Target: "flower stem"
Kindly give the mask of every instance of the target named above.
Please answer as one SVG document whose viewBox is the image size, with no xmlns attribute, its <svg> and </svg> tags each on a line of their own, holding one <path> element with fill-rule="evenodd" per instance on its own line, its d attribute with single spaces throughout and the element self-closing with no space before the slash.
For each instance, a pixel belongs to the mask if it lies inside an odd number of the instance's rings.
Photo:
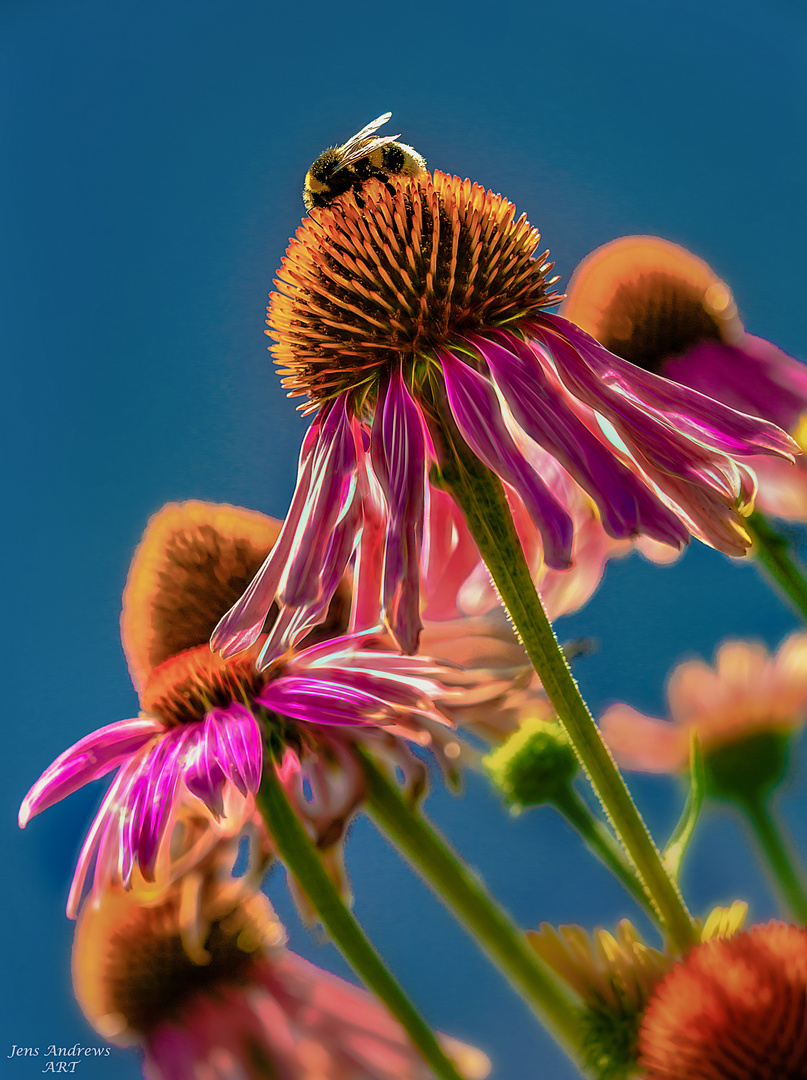
<svg viewBox="0 0 807 1080">
<path fill-rule="evenodd" d="M 526 937 L 505 911 L 489 894 L 480 880 L 461 860 L 424 816 L 410 805 L 393 782 L 362 748 L 357 749 L 367 786 L 367 806 L 377 824 L 398 847 L 445 904 L 455 913 L 573 1059 L 579 1062 L 580 1050 L 579 1014 L 567 992 L 529 946 Z"/>
<path fill-rule="evenodd" d="M 802 875 L 796 870 L 797 860 L 781 827 L 772 813 L 768 802 L 762 798 L 751 798 L 740 801 L 740 808 L 747 816 L 765 861 L 779 889 L 789 913 L 802 925 L 807 923 L 807 892 Z"/>
<path fill-rule="evenodd" d="M 618 879 L 643 909 L 655 918 L 656 911 L 641 881 L 632 867 L 626 860 L 611 833 L 601 821 L 597 820 L 573 788 L 567 787 L 562 794 L 555 797 L 553 804 L 556 808 L 578 832 L 587 846 Z"/>
<path fill-rule="evenodd" d="M 256 801 L 281 858 L 308 898 L 332 939 L 365 984 L 386 1006 L 403 1028 L 436 1076 L 444 1080 L 463 1080 L 440 1046 L 435 1035 L 414 1007 L 387 968 L 347 907 L 323 866 L 320 856 L 293 809 L 270 761 L 265 768 L 261 787 Z"/>
<path fill-rule="evenodd" d="M 579 691 L 533 583 L 513 522 L 501 483 L 442 422 L 441 427 L 444 440 L 441 479 L 462 510 L 470 530 L 525 649 L 618 836 L 641 879 L 675 950 L 684 951 L 698 942 L 697 930 L 677 887 L 666 872 L 659 853 Z"/>
<path fill-rule="evenodd" d="M 759 511 L 755 511 L 743 521 L 754 542 L 753 554 L 768 578 L 772 579 L 802 618 L 807 622 L 807 572 L 791 552 L 791 544 L 787 537 L 775 529 L 768 518 Z"/>
</svg>

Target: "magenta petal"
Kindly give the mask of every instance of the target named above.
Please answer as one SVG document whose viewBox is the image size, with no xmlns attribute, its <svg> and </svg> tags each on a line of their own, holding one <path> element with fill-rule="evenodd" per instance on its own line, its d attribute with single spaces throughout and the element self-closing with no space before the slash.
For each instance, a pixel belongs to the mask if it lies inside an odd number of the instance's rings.
<svg viewBox="0 0 807 1080">
<path fill-rule="evenodd" d="M 169 732 L 153 756 L 151 772 L 143 798 L 143 809 L 137 847 L 138 862 L 144 878 L 149 881 L 153 880 L 154 867 L 164 832 L 175 808 L 176 792 L 182 775 L 185 757 L 191 744 L 197 740 L 199 735 L 198 725 L 194 724 Z"/>
<path fill-rule="evenodd" d="M 124 763 L 110 786 L 86 836 L 78 858 L 67 902 L 67 916 L 74 919 L 77 915 L 87 875 L 103 838 L 118 807 L 126 801 L 125 796 L 132 773 L 136 771 L 139 763 L 137 758 L 133 757 Z"/>
<path fill-rule="evenodd" d="M 266 707 L 284 716 L 308 723 L 357 725 L 365 723 L 383 723 L 389 719 L 390 710 L 386 702 L 371 694 L 340 681 L 300 676 L 287 676 L 270 683 L 256 699 Z"/>
<path fill-rule="evenodd" d="M 316 679 L 336 685 L 348 685 L 371 698 L 381 701 L 391 709 L 419 710 L 427 705 L 427 696 L 438 696 L 441 688 L 437 683 L 414 677 L 387 675 L 372 668 L 367 669 L 329 668 L 322 667 L 311 673 Z"/>
<path fill-rule="evenodd" d="M 612 537 L 623 538 L 645 533 L 664 543 L 679 546 L 687 542 L 688 533 L 676 515 L 649 489 L 647 485 L 614 455 L 613 449 L 597 438 L 574 412 L 560 392 L 553 387 L 533 351 L 523 342 L 506 332 L 501 332 L 496 341 L 478 337 L 470 339 L 488 363 L 492 376 L 518 423 L 529 437 L 555 457 L 592 498 L 599 508 L 605 529 Z"/>
<path fill-rule="evenodd" d="M 301 518 L 308 502 L 313 464 L 313 454 L 321 426 L 316 423 L 308 430 L 301 452 L 297 482 L 291 505 L 275 546 L 243 595 L 221 619 L 214 630 L 211 639 L 211 647 L 226 657 L 234 655 L 253 644 L 260 634 L 270 608 L 275 598 Z"/>
<path fill-rule="evenodd" d="M 164 728 L 157 721 L 143 718 L 117 722 L 99 729 L 81 740 L 60 755 L 47 769 L 26 795 L 19 812 L 19 825 L 23 828 L 32 817 L 51 806 L 91 781 L 105 775 L 132 755 Z"/>
<path fill-rule="evenodd" d="M 490 382 L 452 354 L 443 351 L 440 356 L 450 408 L 462 435 L 483 463 L 515 489 L 521 497 L 543 539 L 546 563 L 556 569 L 566 569 L 570 563 L 573 528 L 569 515 L 526 461 L 506 428 L 497 397 Z"/>
<path fill-rule="evenodd" d="M 426 453 L 425 438 L 420 410 L 406 387 L 400 368 L 396 368 L 392 373 L 383 397 L 377 404 L 371 436 L 371 458 L 374 472 L 384 492 L 391 515 L 412 524 L 423 518 L 423 511 Z"/>
<path fill-rule="evenodd" d="M 220 764 L 229 779 L 243 796 L 256 793 L 260 783 L 262 767 L 262 747 L 259 727 L 252 713 L 245 707 L 234 704 L 225 710 L 213 709 L 209 718 L 215 726 Z"/>
<path fill-rule="evenodd" d="M 294 548 L 280 590 L 280 600 L 285 604 L 296 607 L 317 599 L 320 594 L 319 579 L 324 553 L 336 524 L 355 496 L 356 488 L 355 476 L 357 463 L 356 438 L 345 400 L 333 406 L 323 426 L 319 444 L 316 451 L 311 490 L 301 525 L 295 538 Z"/>
<path fill-rule="evenodd" d="M 717 399 L 739 412 L 761 417 L 788 431 L 792 431 L 807 408 L 807 366 L 792 358 L 769 342 L 746 333 L 738 345 L 731 345 L 716 341 L 703 341 L 683 355 L 665 361 L 664 370 L 666 378 L 690 387 L 709 397 Z"/>
<path fill-rule="evenodd" d="M 639 368 L 610 353 L 581 329 L 558 316 L 541 316 L 537 325 L 548 328 L 549 338 L 545 342 L 558 361 L 558 371 L 562 379 L 577 396 L 616 424 L 637 428 L 637 439 L 647 453 L 644 440 L 657 441 L 656 428 L 674 433 L 680 442 L 682 437 L 719 452 L 736 456 L 770 453 L 790 456 L 799 449 L 788 435 L 769 422 L 740 413 L 689 388 Z M 660 455 L 655 464 L 662 468 L 667 467 Z"/>
<path fill-rule="evenodd" d="M 426 442 L 420 410 L 405 385 L 400 368 L 396 368 L 390 376 L 389 384 L 377 403 L 371 438 L 371 457 L 374 473 L 384 493 L 388 506 L 382 589 L 384 612 L 389 626 L 400 648 L 409 654 L 416 651 L 422 625 L 420 619 L 420 582 L 419 565 L 423 528 L 426 466 Z"/>
<path fill-rule="evenodd" d="M 198 737 L 195 748 L 195 753 L 189 754 L 183 776 L 184 783 L 189 792 L 201 800 L 218 821 L 224 813 L 223 791 L 227 776 L 219 761 L 217 740 L 214 720 L 209 713 L 205 719 L 203 728 Z"/>
</svg>

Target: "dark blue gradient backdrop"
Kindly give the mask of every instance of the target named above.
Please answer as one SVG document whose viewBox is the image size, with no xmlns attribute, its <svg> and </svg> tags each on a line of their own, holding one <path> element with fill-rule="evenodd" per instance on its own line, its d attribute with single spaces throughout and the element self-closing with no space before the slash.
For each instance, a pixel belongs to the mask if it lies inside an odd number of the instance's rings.
<svg viewBox="0 0 807 1080">
<path fill-rule="evenodd" d="M 18 832 L 16 810 L 29 785 L 60 751 L 88 731 L 137 711 L 118 636 L 120 597 L 131 554 L 149 516 L 165 501 L 198 498 L 244 504 L 282 517 L 289 501 L 303 425 L 272 372 L 262 320 L 272 277 L 302 214 L 301 181 L 314 156 L 389 108 L 395 129 L 435 166 L 503 192 L 540 227 L 565 280 L 582 255 L 619 234 L 642 232 L 664 235 L 704 256 L 733 287 L 747 328 L 807 358 L 804 282 L 807 97 L 807 10 L 801 2 L 517 3 L 271 3 L 213 0 L 4 0 L 0 8 L 3 409 L 4 737 L 2 795 L 4 968 L 0 1073 L 14 1080 L 38 1076 L 44 1058 L 6 1060 L 12 1046 L 100 1045 L 71 998 L 69 967 L 72 928 L 63 910 L 74 859 L 104 785 L 76 795 Z M 666 672 L 684 654 L 708 657 L 725 634 L 754 635 L 775 646 L 796 620 L 754 572 L 697 544 L 677 566 L 660 570 L 635 558 L 611 566 L 593 603 L 560 625 L 561 636 L 593 635 L 601 651 L 578 664 L 578 677 L 596 712 L 617 698 L 660 714 Z M 364 819 L 353 828 L 348 854 L 358 917 L 434 1026 L 481 1045 L 493 1059 L 498 1080 L 572 1077 L 575 1073 L 493 969 Z M 463 797 L 450 797 L 436 779 L 428 810 L 523 924 L 574 922 L 610 926 L 633 906 L 550 810 L 510 819 L 479 777 L 470 776 Z M 695 910 L 745 896 L 755 920 L 777 911 L 741 827 L 728 813 L 709 812 L 697 837 L 683 883 Z M 637 778 L 633 786 L 652 827 L 663 839 L 677 816 L 682 797 L 675 781 Z M 299 952 L 344 974 L 336 951 L 299 927 L 279 872 L 267 885 Z M 108 1059 L 84 1059 L 75 1071 L 85 1080 L 139 1076 L 136 1054 L 116 1051 Z M 796 842 L 806 848 L 804 768 L 780 802 Z"/>
</svg>

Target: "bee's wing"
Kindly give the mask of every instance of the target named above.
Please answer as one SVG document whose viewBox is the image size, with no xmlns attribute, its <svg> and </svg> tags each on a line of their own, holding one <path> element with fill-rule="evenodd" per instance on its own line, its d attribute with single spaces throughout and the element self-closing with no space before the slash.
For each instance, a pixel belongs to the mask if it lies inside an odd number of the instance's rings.
<svg viewBox="0 0 807 1080">
<path fill-rule="evenodd" d="M 340 148 L 339 163 L 333 171 L 335 173 L 359 160 L 368 156 L 381 147 L 394 142 L 398 139 L 399 135 L 380 137 L 366 141 L 362 144 L 351 145 L 349 150 L 345 151 L 349 144 Z M 354 144 L 355 137 L 349 143 Z"/>
<path fill-rule="evenodd" d="M 338 149 L 339 158 L 338 163 L 333 171 L 337 172 L 370 154 L 380 147 L 395 141 L 400 135 L 381 137 L 370 139 L 377 129 L 385 124 L 390 120 L 392 113 L 388 112 L 383 114 L 363 128 Z"/>
<path fill-rule="evenodd" d="M 374 134 L 377 129 L 385 124 L 391 119 L 392 113 L 386 112 L 373 121 L 368 124 L 346 142 L 341 149 L 347 151 L 358 141 L 365 139 Z"/>
</svg>

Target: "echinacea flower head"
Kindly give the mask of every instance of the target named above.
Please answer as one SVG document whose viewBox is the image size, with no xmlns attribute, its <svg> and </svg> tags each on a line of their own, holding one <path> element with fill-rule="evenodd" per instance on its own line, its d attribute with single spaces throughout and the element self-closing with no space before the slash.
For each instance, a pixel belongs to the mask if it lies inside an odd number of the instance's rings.
<svg viewBox="0 0 807 1080">
<path fill-rule="evenodd" d="M 368 179 L 360 191 L 347 191 L 305 218 L 282 261 L 267 317 L 284 385 L 313 419 L 301 451 L 297 487 L 278 544 L 242 600 L 221 622 L 212 641 L 226 656 L 255 642 L 271 602 L 283 610 L 266 650 L 266 660 L 317 622 L 357 543 L 359 564 L 367 557 L 384 561 L 377 606 L 403 652 L 415 651 L 419 632 L 419 564 L 431 464 L 441 466 L 450 452 L 494 472 L 529 514 L 541 536 L 544 560 L 549 567 L 564 570 L 571 562 L 574 532 L 570 514 L 531 463 L 529 446 L 545 450 L 593 500 L 607 535 L 620 539 L 644 534 L 678 549 L 693 533 L 723 551 L 742 555 L 750 542 L 737 514 L 753 500 L 754 479 L 734 458 L 740 454 L 792 454 L 796 444 L 772 425 L 739 413 L 612 356 L 577 326 L 547 311 L 560 300 L 546 252 L 538 255 L 540 234 L 507 200 L 466 179 L 426 172 Z M 383 550 L 364 551 L 367 506 L 383 516 Z"/>
<path fill-rule="evenodd" d="M 202 934 L 199 949 L 189 953 L 184 928 L 185 882 L 165 891 L 158 902 L 143 903 L 138 891 L 112 886 L 84 904 L 78 921 L 73 950 L 73 979 L 76 996 L 87 1018 L 104 1038 L 121 1046 L 140 1046 L 144 1053 L 144 1073 L 148 1080 L 187 1080 L 192 1077 L 226 1080 L 425 1080 L 433 1076 L 388 1012 L 366 992 L 312 965 L 285 948 L 285 933 L 265 895 L 217 872 L 214 878 L 201 877 L 196 893 Z M 483 1053 L 447 1037 L 443 1045 L 469 1080 L 482 1080 L 491 1065 Z"/>
<path fill-rule="evenodd" d="M 580 1019 L 586 1063 L 596 1080 L 625 1080 L 636 1075 L 638 1034 L 646 1009 L 658 985 L 673 968 L 674 957 L 646 945 L 633 925 L 623 918 L 613 934 L 601 928 L 590 933 L 575 925 L 554 928 L 545 922 L 539 931 L 527 931 L 529 942 L 541 958 L 576 994 L 580 1002 Z M 728 908 L 716 908 L 705 921 L 700 934 L 701 942 L 723 940 L 736 934 L 744 921 L 748 905 L 737 901 Z"/>
<path fill-rule="evenodd" d="M 638 1041 L 641 1075 L 648 1080 L 800 1080 L 807 1075 L 807 930 L 772 921 L 725 939 L 709 941 L 693 948 L 659 983 L 645 1013 Z"/>
<path fill-rule="evenodd" d="M 595 337 L 612 352 L 642 368 L 692 388 L 742 412 L 772 421 L 802 442 L 807 428 L 807 367 L 772 344 L 744 331 L 730 287 L 702 260 L 677 244 L 654 236 L 628 236 L 609 242 L 588 255 L 574 272 L 561 314 Z M 780 516 L 807 519 L 807 474 L 801 457 L 793 464 L 766 456 L 751 463 L 759 481 L 758 506 Z"/>
<path fill-rule="evenodd" d="M 440 734 L 451 726 L 439 702 L 463 699 L 463 692 L 439 680 L 454 673 L 424 658 L 406 658 L 389 648 L 375 648 L 370 636 L 342 634 L 348 610 L 338 587 L 325 622 L 300 650 L 285 655 L 260 672 L 254 664 L 258 648 L 227 660 L 211 653 L 208 641 L 213 626 L 271 548 L 278 532 L 277 524 L 246 510 L 198 503 L 168 506 L 154 517 L 135 556 L 124 595 L 122 639 L 142 708 L 139 717 L 113 723 L 88 735 L 58 757 L 27 794 L 20 811 L 20 824 L 89 782 L 118 770 L 82 847 L 68 902 L 68 914 L 75 915 L 89 871 L 94 864 L 93 893 L 111 883 L 138 887 L 166 873 L 177 828 L 186 831 L 188 815 L 206 816 L 214 836 L 237 834 L 255 815 L 254 802 L 264 767 L 275 767 L 297 812 L 321 849 L 327 853 L 341 838 L 349 818 L 364 797 L 364 779 L 354 748 L 360 741 L 401 777 L 410 794 L 422 790 L 426 769 L 409 748 L 409 740 L 443 751 Z"/>
<path fill-rule="evenodd" d="M 621 920 L 615 935 L 601 929 L 590 934 L 578 926 L 563 926 L 557 929 L 544 922 L 539 931 L 527 932 L 530 943 L 537 953 L 580 998 L 584 1053 L 586 1064 L 597 1080 L 622 1080 L 634 1074 L 638 1033 L 642 1015 L 657 984 L 672 967 L 672 958 L 644 944 L 636 930 L 628 920 Z"/>
<path fill-rule="evenodd" d="M 667 685 L 670 720 L 650 719 L 624 703 L 611 706 L 601 718 L 600 725 L 604 738 L 620 764 L 627 768 L 655 772 L 677 772 L 688 768 L 691 737 L 694 732 L 703 749 L 708 789 L 718 797 L 768 790 L 781 780 L 787 764 L 789 735 L 807 719 L 807 635 L 796 633 L 788 637 L 773 656 L 762 644 L 730 640 L 718 648 L 713 667 L 701 661 L 685 661 L 672 672 Z"/>
</svg>

